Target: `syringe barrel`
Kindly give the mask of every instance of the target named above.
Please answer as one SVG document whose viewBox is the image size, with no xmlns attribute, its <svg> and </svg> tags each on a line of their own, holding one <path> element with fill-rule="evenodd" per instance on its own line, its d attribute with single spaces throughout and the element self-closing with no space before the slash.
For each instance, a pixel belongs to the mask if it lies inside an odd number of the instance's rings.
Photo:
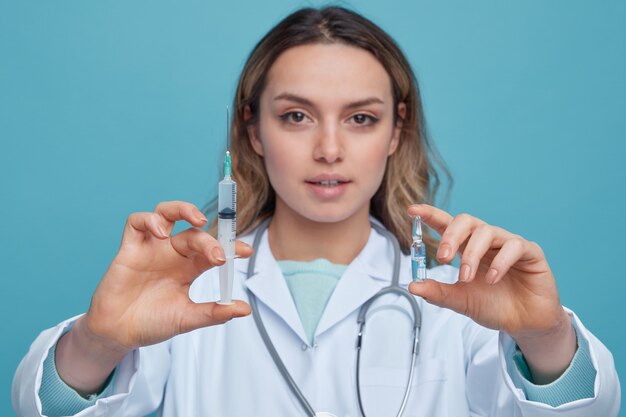
<svg viewBox="0 0 626 417">
<path fill-rule="evenodd" d="M 234 274 L 234 263 L 236 232 L 236 203 L 237 187 L 235 182 L 227 175 L 218 185 L 218 240 L 224 251 L 226 261 L 224 265 L 220 266 L 219 274 L 220 286 L 220 304 L 230 304 L 232 301 L 232 294 Z"/>
<path fill-rule="evenodd" d="M 218 240 L 223 248 L 227 259 L 234 256 L 236 233 L 236 202 L 237 188 L 236 183 L 227 177 L 219 183 L 218 190 Z"/>
<path fill-rule="evenodd" d="M 221 218 L 234 218 L 236 213 L 237 185 L 230 177 L 227 177 L 218 183 L 218 216 Z"/>
<path fill-rule="evenodd" d="M 220 266 L 219 273 L 220 297 L 219 304 L 231 304 L 232 302 L 233 279 L 234 275 L 234 264 L 232 258 L 228 259 L 224 265 Z"/>
</svg>

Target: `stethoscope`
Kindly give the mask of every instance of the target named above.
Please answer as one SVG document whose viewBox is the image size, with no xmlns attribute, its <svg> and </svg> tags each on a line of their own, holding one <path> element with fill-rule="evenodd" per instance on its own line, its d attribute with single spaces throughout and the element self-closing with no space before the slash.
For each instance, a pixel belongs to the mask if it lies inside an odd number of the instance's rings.
<svg viewBox="0 0 626 417">
<path fill-rule="evenodd" d="M 357 352 L 356 361 L 356 379 L 358 403 L 361 415 L 365 417 L 360 388 L 360 356 L 367 312 L 376 299 L 384 295 L 395 294 L 405 298 L 409 303 L 413 312 L 413 346 L 411 356 L 411 362 L 408 380 L 402 403 L 396 417 L 402 415 L 408 400 L 414 374 L 415 364 L 419 348 L 419 332 L 421 324 L 421 313 L 416 300 L 408 291 L 399 285 L 400 255 L 401 251 L 397 238 L 383 227 L 373 222 L 372 226 L 376 231 L 385 236 L 392 242 L 394 249 L 394 263 L 392 281 L 391 285 L 382 289 L 361 306 L 357 319 L 359 328 L 356 345 Z M 255 322 L 266 347 L 278 369 L 289 387 L 309 417 L 315 417 L 316 413 L 306 399 L 289 373 L 270 339 L 260 316 L 256 297 L 248 290 L 249 299 Z M 247 278 L 251 277 L 254 273 L 255 262 L 261 238 L 264 232 L 268 228 L 271 217 L 262 222 L 258 227 L 253 243 L 253 253 L 248 263 Z"/>
</svg>

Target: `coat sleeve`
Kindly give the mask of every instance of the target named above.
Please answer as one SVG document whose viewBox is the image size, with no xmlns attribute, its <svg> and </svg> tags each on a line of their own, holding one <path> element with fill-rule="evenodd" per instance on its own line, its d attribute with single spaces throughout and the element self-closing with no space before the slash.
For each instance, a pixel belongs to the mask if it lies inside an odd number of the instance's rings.
<svg viewBox="0 0 626 417">
<path fill-rule="evenodd" d="M 589 352 L 595 373 L 593 396 L 576 400 L 554 407 L 544 403 L 530 400 L 525 393 L 522 377 L 513 360 L 516 350 L 516 345 L 512 338 L 504 333 L 499 334 L 496 353 L 494 346 L 493 332 L 476 325 L 470 331 L 466 377 L 468 401 L 472 416 L 525 417 L 551 417 L 556 416 L 579 417 L 595 416 L 614 417 L 618 416 L 620 405 L 620 386 L 612 356 L 606 347 L 586 329 L 574 313 L 566 309 L 578 334 L 579 342 L 588 344 Z"/>
<path fill-rule="evenodd" d="M 127 354 L 117 367 L 114 387 L 110 396 L 98 399 L 94 405 L 79 412 L 75 416 L 84 417 L 96 417 L 137 416 L 149 414 L 158 408 L 162 402 L 164 388 L 170 371 L 170 341 L 138 349 Z M 17 415 L 21 417 L 43 416 L 39 395 L 44 363 L 50 349 L 65 332 L 69 330 L 80 316 L 79 315 L 41 333 L 35 340 L 17 368 L 12 387 L 12 402 Z"/>
</svg>

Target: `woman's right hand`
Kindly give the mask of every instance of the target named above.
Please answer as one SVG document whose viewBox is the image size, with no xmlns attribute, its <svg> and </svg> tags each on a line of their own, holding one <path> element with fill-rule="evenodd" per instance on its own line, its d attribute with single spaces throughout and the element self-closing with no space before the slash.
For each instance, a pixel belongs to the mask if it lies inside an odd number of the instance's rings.
<svg viewBox="0 0 626 417">
<path fill-rule="evenodd" d="M 158 343 L 179 334 L 199 328 L 223 323 L 233 318 L 248 315 L 251 311 L 249 305 L 242 301 L 237 301 L 232 305 L 221 305 L 214 302 L 195 303 L 189 299 L 189 286 L 205 270 L 224 264 L 224 253 L 218 241 L 206 232 L 197 228 L 205 224 L 208 219 L 191 203 L 174 201 L 160 203 L 152 213 L 134 213 L 129 216 L 125 228 L 121 246 L 118 253 L 95 291 L 89 310 L 84 319 L 84 324 L 89 331 L 129 349 Z M 184 220 L 195 226 L 175 235 L 171 235 L 175 222 Z M 243 242 L 237 242 L 236 253 L 242 257 L 249 257 L 253 250 Z"/>
<path fill-rule="evenodd" d="M 120 249 L 95 291 L 87 314 L 80 318 L 72 330 L 59 341 L 56 360 L 60 376 L 70 385 L 82 391 L 87 391 L 102 382 L 121 358 L 129 351 L 138 347 L 154 344 L 169 339 L 173 336 L 199 328 L 224 323 L 233 318 L 245 316 L 251 313 L 250 305 L 242 301 L 236 301 L 231 305 L 221 305 L 214 302 L 194 303 L 189 297 L 189 287 L 201 273 L 212 267 L 224 264 L 224 253 L 218 241 L 206 232 L 197 228 L 208 221 L 192 203 L 174 201 L 160 203 L 153 212 L 131 214 L 127 220 Z M 249 257 L 253 248 L 238 240 L 235 253 L 241 257 Z M 171 236 L 175 222 L 185 220 L 195 227 Z M 79 375 L 75 374 L 78 362 L 83 362 Z M 84 385 L 85 376 L 92 382 Z M 91 368 L 91 373 L 84 368 Z"/>
</svg>

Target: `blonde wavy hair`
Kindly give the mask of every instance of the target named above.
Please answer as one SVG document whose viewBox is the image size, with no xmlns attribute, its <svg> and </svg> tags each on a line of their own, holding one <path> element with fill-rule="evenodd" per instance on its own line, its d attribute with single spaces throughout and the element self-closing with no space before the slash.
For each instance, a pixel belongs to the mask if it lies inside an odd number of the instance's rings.
<svg viewBox="0 0 626 417">
<path fill-rule="evenodd" d="M 432 203 L 440 182 L 437 167 L 451 180 L 448 170 L 428 138 L 417 81 L 408 61 L 394 40 L 379 27 L 359 14 L 341 7 L 325 7 L 320 9 L 306 8 L 294 12 L 281 21 L 262 38 L 249 55 L 240 77 L 233 107 L 234 111 L 231 132 L 231 148 L 233 176 L 238 185 L 237 206 L 237 234 L 249 232 L 274 212 L 275 194 L 265 170 L 263 158 L 253 151 L 248 135 L 248 128 L 258 123 L 259 103 L 269 69 L 280 54 L 290 48 L 301 45 L 317 43 L 340 43 L 361 48 L 373 54 L 386 69 L 392 81 L 394 102 L 394 117 L 397 123 L 397 103 L 406 103 L 406 114 L 403 120 L 398 148 L 389 158 L 381 185 L 371 200 L 369 212 L 397 237 L 403 252 L 408 253 L 412 242 L 411 229 L 411 220 L 406 212 L 408 205 L 416 203 Z M 215 236 L 217 203 L 215 197 L 205 208 L 205 214 L 214 218 L 208 231 Z M 435 259 L 436 238 L 426 229 L 424 235 L 429 260 Z M 250 109 L 251 117 L 246 120 L 243 113 L 246 108 Z"/>
</svg>

